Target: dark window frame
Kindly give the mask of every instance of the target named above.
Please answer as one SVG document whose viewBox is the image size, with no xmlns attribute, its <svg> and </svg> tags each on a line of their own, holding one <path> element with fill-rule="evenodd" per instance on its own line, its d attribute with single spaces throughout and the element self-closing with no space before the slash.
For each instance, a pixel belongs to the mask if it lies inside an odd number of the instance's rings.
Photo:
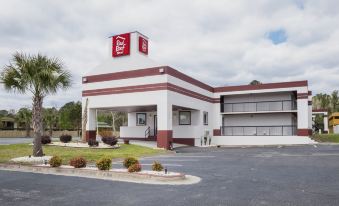
<svg viewBox="0 0 339 206">
<path fill-rule="evenodd" d="M 204 125 L 208 125 L 208 121 L 209 123 L 208 118 L 208 112 L 204 111 L 203 114 L 203 123 Z M 205 114 L 206 116 L 206 123 L 205 120 Z"/>
<path fill-rule="evenodd" d="M 147 113 L 136 113 L 136 126 L 146 126 L 147 124 Z M 145 124 L 139 124 L 138 119 L 138 115 L 144 115 L 145 117 Z"/>
<path fill-rule="evenodd" d="M 179 117 L 178 115 L 179 121 L 179 125 L 191 125 L 191 111 L 179 111 Z M 189 113 L 189 123 L 187 124 L 182 124 L 180 119 L 181 113 Z"/>
</svg>

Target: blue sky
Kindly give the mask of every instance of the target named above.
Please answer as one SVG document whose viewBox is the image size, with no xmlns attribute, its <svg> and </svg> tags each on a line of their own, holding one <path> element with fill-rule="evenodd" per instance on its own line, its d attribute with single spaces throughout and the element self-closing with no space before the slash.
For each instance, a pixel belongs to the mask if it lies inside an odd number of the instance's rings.
<svg viewBox="0 0 339 206">
<path fill-rule="evenodd" d="M 272 42 L 274 44 L 278 44 L 286 42 L 288 38 L 287 37 L 286 31 L 283 29 L 279 29 L 277 30 L 271 31 L 268 33 L 268 37 Z"/>
<path fill-rule="evenodd" d="M 46 98 L 44 106 L 49 107 L 54 106 L 59 107 L 69 101 L 81 100 L 81 76 L 110 56 L 107 51 L 108 38 L 111 34 L 115 34 L 138 30 L 150 38 L 149 57 L 157 61 L 175 68 L 213 86 L 248 84 L 251 80 L 255 79 L 266 82 L 309 80 L 310 89 L 316 92 L 330 92 L 335 89 L 339 89 L 339 29 L 339 5 L 337 0 L 286 0 L 282 1 L 260 0 L 250 1 L 246 0 L 228 1 L 189 0 L 185 1 L 177 0 L 168 1 L 158 0 L 137 1 L 93 0 L 54 0 L 13 0 L 9 1 L 1 1 L 0 14 L 0 66 L 7 64 L 15 51 L 35 54 L 39 52 L 52 57 L 59 57 L 73 74 L 73 89 Z M 27 95 L 15 95 L 5 92 L 0 84 L 0 109 L 15 109 L 31 105 L 31 97 Z"/>
</svg>

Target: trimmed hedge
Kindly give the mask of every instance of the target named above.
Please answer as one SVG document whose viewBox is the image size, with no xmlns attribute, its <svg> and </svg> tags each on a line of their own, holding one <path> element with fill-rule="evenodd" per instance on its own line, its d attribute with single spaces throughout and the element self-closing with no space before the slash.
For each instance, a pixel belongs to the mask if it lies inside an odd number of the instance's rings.
<svg viewBox="0 0 339 206">
<path fill-rule="evenodd" d="M 41 143 L 43 144 L 47 144 L 51 143 L 51 137 L 47 135 L 43 135 L 42 137 L 41 135 Z"/>
<path fill-rule="evenodd" d="M 139 164 L 139 163 L 138 159 L 137 159 L 133 157 L 128 157 L 124 159 L 123 166 L 128 169 L 131 165 L 135 164 Z"/>
<path fill-rule="evenodd" d="M 155 171 L 159 171 L 159 172 L 163 170 L 163 167 L 161 163 L 156 161 L 154 161 L 152 165 L 152 170 Z"/>
<path fill-rule="evenodd" d="M 86 167 L 86 160 L 82 157 L 75 157 L 71 159 L 69 163 L 71 167 L 72 166 L 76 168 L 82 168 Z"/>
<path fill-rule="evenodd" d="M 132 164 L 128 169 L 128 172 L 132 173 L 135 172 L 140 172 L 142 168 L 140 164 L 138 163 L 134 163 L 136 164 Z"/>
<path fill-rule="evenodd" d="M 100 170 L 107 170 L 111 169 L 112 161 L 110 158 L 106 157 L 103 157 L 99 159 L 96 163 L 97 168 Z"/>
<path fill-rule="evenodd" d="M 72 136 L 70 135 L 64 134 L 66 135 L 61 135 L 59 138 L 61 142 L 66 143 L 70 142 L 72 140 Z"/>
<path fill-rule="evenodd" d="M 112 146 L 116 145 L 118 141 L 117 138 L 113 137 L 102 137 L 102 142 L 111 146 Z"/>
<path fill-rule="evenodd" d="M 60 167 L 62 163 L 62 159 L 58 156 L 53 156 L 49 161 L 50 166 L 53 167 Z"/>
<path fill-rule="evenodd" d="M 88 145 L 91 147 L 95 146 L 99 146 L 99 142 L 94 139 L 89 139 L 88 141 Z"/>
</svg>

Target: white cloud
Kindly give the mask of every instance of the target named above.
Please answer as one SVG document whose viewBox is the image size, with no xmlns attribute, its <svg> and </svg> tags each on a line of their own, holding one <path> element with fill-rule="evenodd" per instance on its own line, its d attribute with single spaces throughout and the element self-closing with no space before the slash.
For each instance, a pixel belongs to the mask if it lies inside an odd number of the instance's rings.
<svg viewBox="0 0 339 206">
<path fill-rule="evenodd" d="M 113 34 L 137 30 L 150 37 L 150 57 L 157 61 L 174 67 L 202 81 L 215 86 L 245 84 L 256 78 L 264 82 L 300 80 L 309 79 L 310 88 L 315 92 L 328 92 L 339 88 L 339 60 L 337 56 L 339 49 L 339 4 L 335 1 L 299 0 L 277 1 L 262 0 L 252 1 L 209 1 L 205 0 L 193 1 L 157 1 L 153 0 L 143 1 L 79 1 L 12 0 L 0 3 L 0 65 L 6 65 L 15 51 L 34 53 L 38 52 L 61 58 L 74 76 L 74 87 L 70 90 L 47 98 L 44 106 L 60 106 L 69 101 L 78 101 L 81 96 L 81 76 L 105 59 L 107 55 L 107 37 Z M 9 109 L 30 105 L 30 97 L 21 96 L 14 99 L 12 94 L 7 94 L 0 86 L 0 108 Z M 275 45 L 267 38 L 267 33 L 282 28 L 288 37 L 286 42 Z"/>
</svg>

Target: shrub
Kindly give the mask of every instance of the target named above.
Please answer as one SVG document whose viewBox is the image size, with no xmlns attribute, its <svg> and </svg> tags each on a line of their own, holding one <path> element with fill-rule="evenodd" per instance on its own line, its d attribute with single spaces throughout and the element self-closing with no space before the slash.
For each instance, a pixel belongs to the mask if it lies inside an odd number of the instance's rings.
<svg viewBox="0 0 339 206">
<path fill-rule="evenodd" d="M 152 170 L 155 171 L 162 171 L 163 169 L 163 168 L 162 164 L 156 161 L 154 161 L 152 165 Z"/>
<path fill-rule="evenodd" d="M 89 139 L 88 142 L 88 144 L 90 147 L 95 146 L 99 146 L 99 142 L 94 139 Z"/>
<path fill-rule="evenodd" d="M 103 157 L 99 159 L 96 163 L 96 165 L 99 170 L 108 170 L 110 169 L 112 164 L 112 160 L 110 158 L 106 157 Z"/>
<path fill-rule="evenodd" d="M 107 144 L 111 146 L 112 146 L 116 145 L 118 141 L 117 138 L 113 137 L 102 137 L 102 139 L 103 143 Z"/>
<path fill-rule="evenodd" d="M 64 143 L 68 143 L 69 142 L 72 140 L 72 136 L 70 135 L 64 134 L 66 135 L 61 135 L 60 137 L 60 141 Z"/>
<path fill-rule="evenodd" d="M 132 173 L 133 172 L 140 172 L 142 168 L 140 164 L 138 163 L 134 163 L 136 164 L 132 164 L 128 169 L 128 172 Z"/>
<path fill-rule="evenodd" d="M 49 161 L 50 166 L 53 167 L 57 167 L 61 166 L 62 163 L 62 159 L 58 156 L 53 156 Z"/>
<path fill-rule="evenodd" d="M 131 165 L 138 163 L 139 165 L 139 163 L 138 159 L 137 159 L 133 157 L 129 157 L 125 158 L 123 163 L 124 167 L 128 169 Z"/>
<path fill-rule="evenodd" d="M 41 135 L 41 143 L 43 144 L 47 144 L 51 143 L 51 137 L 47 135 L 43 135 L 42 137 Z"/>
<path fill-rule="evenodd" d="M 86 167 L 86 160 L 82 157 L 75 157 L 71 159 L 69 163 L 71 167 L 72 166 L 76 168 L 82 168 Z"/>
</svg>

